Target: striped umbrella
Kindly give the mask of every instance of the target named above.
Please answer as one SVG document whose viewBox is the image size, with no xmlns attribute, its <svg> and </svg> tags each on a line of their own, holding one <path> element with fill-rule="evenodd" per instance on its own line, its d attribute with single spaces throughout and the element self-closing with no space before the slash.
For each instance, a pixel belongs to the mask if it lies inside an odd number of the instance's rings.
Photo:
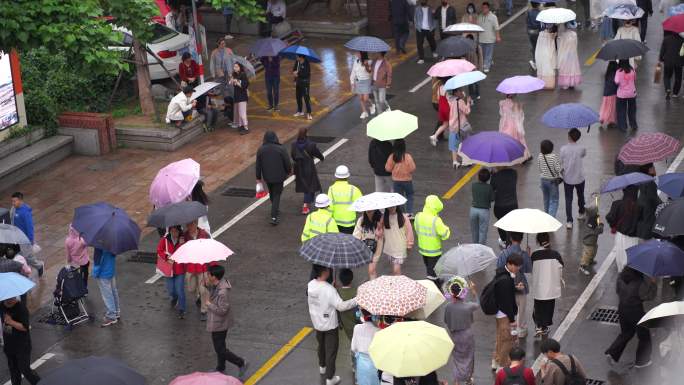
<svg viewBox="0 0 684 385">
<path fill-rule="evenodd" d="M 316 236 L 302 245 L 299 251 L 301 256 L 311 263 L 333 268 L 354 268 L 369 264 L 372 259 L 372 252 L 364 243 L 351 235 L 339 233 L 327 233 Z"/>
<path fill-rule="evenodd" d="M 618 159 L 627 165 L 641 165 L 655 162 L 663 160 L 670 156 L 674 155 L 680 148 L 680 141 L 664 133 L 643 133 L 632 139 L 622 147 L 618 155 Z"/>
</svg>

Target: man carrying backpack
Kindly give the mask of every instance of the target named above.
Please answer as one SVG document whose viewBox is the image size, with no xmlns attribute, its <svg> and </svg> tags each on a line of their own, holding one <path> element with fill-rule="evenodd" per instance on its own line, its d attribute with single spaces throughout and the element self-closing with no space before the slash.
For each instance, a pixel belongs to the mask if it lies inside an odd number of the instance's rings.
<svg viewBox="0 0 684 385">
<path fill-rule="evenodd" d="M 512 253 L 507 257 L 505 266 L 497 268 L 495 277 L 483 288 L 480 298 L 481 307 L 484 313 L 488 315 L 495 315 L 496 319 L 496 341 L 492 361 L 492 370 L 497 370 L 510 364 L 509 353 L 517 340 L 517 326 L 516 322 L 517 308 L 516 300 L 515 296 L 516 290 L 514 279 L 518 273 L 523 262 L 521 255 L 516 253 Z"/>
<path fill-rule="evenodd" d="M 510 350 L 509 357 L 511 361 L 510 366 L 503 368 L 497 372 L 495 380 L 495 385 L 536 385 L 534 372 L 531 369 L 524 366 L 525 351 L 521 348 L 515 347 Z"/>
<path fill-rule="evenodd" d="M 586 385 L 586 374 L 580 362 L 573 356 L 560 353 L 560 346 L 559 342 L 550 338 L 543 341 L 540 346 L 540 351 L 546 357 L 547 361 L 543 363 L 540 370 L 537 374 L 536 380 L 538 385 Z"/>
</svg>

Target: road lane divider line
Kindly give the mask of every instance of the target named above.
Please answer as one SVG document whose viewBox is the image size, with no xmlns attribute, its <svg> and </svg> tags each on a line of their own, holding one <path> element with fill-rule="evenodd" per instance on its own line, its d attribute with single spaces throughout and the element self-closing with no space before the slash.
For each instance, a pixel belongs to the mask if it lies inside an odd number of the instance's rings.
<svg viewBox="0 0 684 385">
<path fill-rule="evenodd" d="M 284 345 L 267 361 L 243 384 L 246 385 L 254 385 L 264 377 L 284 359 L 289 353 L 311 333 L 313 329 L 309 327 L 304 327 Z"/>
<path fill-rule="evenodd" d="M 430 78 L 429 76 L 408 91 L 410 92 L 408 93 L 414 93 L 417 91 L 429 82 L 431 81 L 431 76 Z"/>
<path fill-rule="evenodd" d="M 457 181 L 442 197 L 442 199 L 447 200 L 451 199 L 462 187 L 470 181 L 474 175 L 478 173 L 482 166 L 478 164 L 472 166 L 470 170 Z"/>
<path fill-rule="evenodd" d="M 50 359 L 54 357 L 56 355 L 52 353 L 45 353 L 45 354 L 31 364 L 30 367 L 34 370 L 41 366 Z M 11 380 L 7 380 L 3 385 L 11 385 Z"/>
<path fill-rule="evenodd" d="M 587 66 L 592 66 L 595 62 L 597 58 L 597 56 L 602 47 L 600 47 L 585 61 L 584 65 Z"/>
<path fill-rule="evenodd" d="M 212 238 L 216 238 L 233 226 L 265 202 L 269 200 L 268 195 L 255 201 L 242 211 L 228 221 L 211 234 Z M 341 138 L 330 147 L 323 152 L 324 157 L 328 157 L 332 153 L 344 144 L 350 140 L 346 138 Z M 155 272 L 155 274 L 144 283 L 152 284 L 162 277 L 161 275 Z M 287 178 L 284 182 L 284 188 L 295 180 L 294 175 Z M 316 165 L 320 160 L 316 158 L 314 161 Z"/>
</svg>

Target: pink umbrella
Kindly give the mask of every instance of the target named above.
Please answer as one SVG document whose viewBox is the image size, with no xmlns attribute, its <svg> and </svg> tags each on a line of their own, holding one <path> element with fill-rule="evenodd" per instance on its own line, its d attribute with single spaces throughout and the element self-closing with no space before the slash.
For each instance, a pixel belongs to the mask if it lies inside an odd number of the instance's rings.
<svg viewBox="0 0 684 385">
<path fill-rule="evenodd" d="M 428 70 L 427 74 L 432 77 L 450 77 L 458 75 L 464 73 L 473 71 L 476 67 L 471 63 L 464 59 L 448 59 L 435 64 Z"/>
<path fill-rule="evenodd" d="M 185 243 L 178 249 L 174 253 L 171 257 L 176 263 L 190 263 L 203 264 L 225 260 L 234 253 L 233 251 L 223 244 L 213 239 L 198 239 L 194 240 L 191 240 Z"/>
<path fill-rule="evenodd" d="M 642 165 L 663 160 L 670 156 L 674 155 L 680 148 L 680 142 L 676 139 L 664 133 L 645 133 L 639 135 L 631 140 L 621 148 L 617 158 L 625 164 Z"/>
<path fill-rule="evenodd" d="M 151 202 L 158 208 L 183 201 L 190 195 L 200 176 L 200 165 L 192 159 L 188 158 L 175 162 L 171 163 L 159 170 L 152 183 L 150 189 L 149 197 Z"/>
<path fill-rule="evenodd" d="M 237 378 L 217 372 L 203 373 L 205 372 L 195 372 L 190 374 L 177 377 L 168 384 L 171 385 L 244 385 Z"/>
</svg>

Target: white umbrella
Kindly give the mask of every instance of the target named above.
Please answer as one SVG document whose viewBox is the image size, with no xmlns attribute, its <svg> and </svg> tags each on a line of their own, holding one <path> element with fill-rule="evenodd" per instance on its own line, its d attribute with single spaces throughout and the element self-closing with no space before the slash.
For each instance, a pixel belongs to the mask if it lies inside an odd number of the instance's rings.
<svg viewBox="0 0 684 385">
<path fill-rule="evenodd" d="M 445 302 L 445 298 L 444 296 L 434 282 L 426 279 L 427 280 L 417 280 L 418 283 L 427 288 L 426 305 L 408 314 L 405 316 L 412 319 L 423 320 L 427 318 Z"/>
<path fill-rule="evenodd" d="M 220 83 L 214 82 L 205 82 L 195 87 L 193 93 L 190 98 L 191 101 L 196 99 L 200 97 L 208 92 L 214 88 L 221 85 Z"/>
<path fill-rule="evenodd" d="M 644 315 L 637 324 L 647 327 L 658 327 L 667 319 L 675 320 L 674 319 L 684 320 L 684 301 L 677 301 L 673 302 L 663 303 L 653 308 Z"/>
<path fill-rule="evenodd" d="M 444 32 L 484 32 L 484 29 L 480 26 L 476 24 L 468 23 L 456 23 L 458 24 L 454 24 L 447 26 L 444 30 Z"/>
<path fill-rule="evenodd" d="M 490 247 L 479 244 L 462 244 L 447 251 L 438 261 L 434 269 L 438 275 L 448 275 L 452 274 L 457 276 L 466 277 L 486 269 L 492 262 L 496 261 L 497 257 L 494 252 Z"/>
<path fill-rule="evenodd" d="M 362 196 L 355 201 L 353 203 L 349 209 L 353 211 L 360 212 L 375 210 L 379 210 L 391 207 L 401 206 L 407 202 L 406 198 L 400 194 L 396 193 L 375 192 L 370 194 Z"/>
<path fill-rule="evenodd" d="M 494 226 L 503 230 L 508 231 L 524 233 L 532 233 L 555 232 L 563 225 L 557 219 L 546 213 L 537 209 L 524 208 L 511 211 L 495 223 Z"/>
<path fill-rule="evenodd" d="M 610 7 L 604 11 L 602 15 L 613 19 L 628 20 L 637 19 L 641 18 L 644 14 L 644 10 L 639 7 L 635 5 L 629 4 L 620 4 L 615 6 Z"/>
<path fill-rule="evenodd" d="M 576 14 L 571 10 L 563 8 L 550 8 L 542 11 L 538 14 L 536 20 L 543 23 L 550 24 L 560 24 L 568 22 L 576 19 Z"/>
<path fill-rule="evenodd" d="M 605 10 L 609 8 L 617 5 L 626 4 L 636 5 L 636 0 L 601 0 L 600 3 L 601 10 Z"/>
<path fill-rule="evenodd" d="M 460 88 L 480 81 L 486 78 L 485 74 L 479 71 L 470 71 L 472 72 L 467 72 L 454 76 L 447 81 L 444 86 L 444 89 L 448 91 Z"/>
</svg>

